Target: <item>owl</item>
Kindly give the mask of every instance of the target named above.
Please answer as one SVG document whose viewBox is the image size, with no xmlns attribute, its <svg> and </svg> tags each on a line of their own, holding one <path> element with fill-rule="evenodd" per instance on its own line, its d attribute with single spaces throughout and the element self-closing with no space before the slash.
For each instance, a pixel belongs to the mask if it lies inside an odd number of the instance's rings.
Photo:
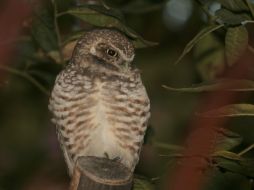
<svg viewBox="0 0 254 190">
<path fill-rule="evenodd" d="M 138 69 L 134 68 L 131 64 L 134 58 L 134 46 L 124 34 L 119 31 L 112 29 L 95 29 L 86 33 L 77 43 L 69 63 L 65 68 L 57 77 L 50 98 L 49 108 L 53 115 L 53 121 L 56 126 L 58 138 L 69 170 L 69 174 L 72 175 L 77 159 L 82 156 L 86 156 L 105 157 L 109 159 L 114 159 L 120 162 L 131 171 L 132 173 L 139 159 L 139 155 L 150 114 L 150 102 L 145 88 L 142 83 L 140 73 Z"/>
</svg>

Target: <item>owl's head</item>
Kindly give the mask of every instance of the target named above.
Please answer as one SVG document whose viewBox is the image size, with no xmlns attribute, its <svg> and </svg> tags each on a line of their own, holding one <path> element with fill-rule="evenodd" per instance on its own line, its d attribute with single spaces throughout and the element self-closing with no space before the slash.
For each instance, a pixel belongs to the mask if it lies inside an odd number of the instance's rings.
<svg viewBox="0 0 254 190">
<path fill-rule="evenodd" d="M 73 58 L 78 59 L 81 64 L 82 62 L 82 58 L 89 58 L 89 64 L 97 64 L 101 65 L 110 69 L 119 70 L 127 70 L 130 68 L 130 64 L 134 58 L 135 53 L 134 52 L 134 46 L 126 36 L 122 33 L 116 30 L 112 29 L 96 29 L 86 33 L 78 42 L 73 53 Z"/>
</svg>

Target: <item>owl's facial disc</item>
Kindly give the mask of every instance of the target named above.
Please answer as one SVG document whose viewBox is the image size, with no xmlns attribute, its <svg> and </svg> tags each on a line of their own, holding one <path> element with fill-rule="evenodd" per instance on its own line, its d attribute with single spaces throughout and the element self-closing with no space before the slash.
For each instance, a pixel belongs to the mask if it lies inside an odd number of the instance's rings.
<svg viewBox="0 0 254 190">
<path fill-rule="evenodd" d="M 91 47 L 90 52 L 93 56 L 100 60 L 105 62 L 106 64 L 110 64 L 115 67 L 116 67 L 121 70 L 124 71 L 128 70 L 130 66 L 130 62 L 133 60 L 134 56 L 130 58 L 127 57 L 124 53 L 124 52 L 110 44 L 111 45 L 104 43 L 99 43 Z"/>
</svg>

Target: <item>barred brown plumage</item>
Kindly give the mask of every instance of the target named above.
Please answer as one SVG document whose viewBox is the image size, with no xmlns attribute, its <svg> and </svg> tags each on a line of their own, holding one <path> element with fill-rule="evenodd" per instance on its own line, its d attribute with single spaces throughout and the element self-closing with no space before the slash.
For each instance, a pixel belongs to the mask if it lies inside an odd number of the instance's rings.
<svg viewBox="0 0 254 190">
<path fill-rule="evenodd" d="M 72 174 L 74 165 L 78 157 L 83 156 L 90 156 L 105 157 L 106 154 L 110 159 L 119 158 L 120 162 L 133 171 L 139 159 L 139 154 L 150 114 L 150 103 L 145 88 L 142 83 L 139 71 L 130 65 L 134 57 L 134 47 L 124 34 L 112 29 L 97 29 L 86 33 L 78 42 L 75 48 L 70 64 L 58 75 L 51 95 L 49 108 L 53 114 L 53 118 L 56 125 L 58 137 L 69 169 L 69 173 Z M 115 51 L 114 56 L 107 54 L 107 49 Z"/>
</svg>

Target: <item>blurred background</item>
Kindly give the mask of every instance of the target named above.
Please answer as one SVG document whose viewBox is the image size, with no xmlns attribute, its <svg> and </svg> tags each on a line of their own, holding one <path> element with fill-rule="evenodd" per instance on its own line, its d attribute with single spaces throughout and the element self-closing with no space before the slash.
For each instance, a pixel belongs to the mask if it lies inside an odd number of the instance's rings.
<svg viewBox="0 0 254 190">
<path fill-rule="evenodd" d="M 23 1 L 32 5 L 30 10 L 26 10 L 24 20 L 18 23 L 21 29 L 11 27 L 15 22 L 22 7 L 16 5 L 17 0 L 1 0 L 0 5 L 0 23 L 5 25 L 1 26 L 0 57 L 5 57 L 0 60 L 0 184 L 0 190 L 31 190 L 36 189 L 59 190 L 68 189 L 69 179 L 61 150 L 58 143 L 55 128 L 50 120 L 51 116 L 47 108 L 49 97 L 48 93 L 52 89 L 55 78 L 64 65 L 60 63 L 58 54 L 56 50 L 59 46 L 59 37 L 62 42 L 83 29 L 89 29 L 94 26 L 82 22 L 72 15 L 62 15 L 57 18 L 58 28 L 56 28 L 54 21 L 56 4 L 58 13 L 65 12 L 69 9 L 81 3 L 97 4 L 97 1 L 79 1 L 71 0 L 59 1 Z M 197 57 L 200 53 L 195 46 L 194 50 L 185 56 L 179 64 L 174 64 L 184 49 L 185 45 L 210 21 L 200 4 L 203 1 L 187 0 L 107 0 L 106 4 L 123 13 L 127 24 L 145 39 L 154 42 L 158 42 L 158 45 L 150 47 L 137 49 L 134 63 L 142 72 L 142 77 L 151 101 L 151 116 L 149 128 L 139 164 L 136 170 L 137 175 L 144 176 L 158 189 L 162 189 L 167 182 L 171 169 L 174 165 L 174 159 L 169 157 L 172 147 L 176 149 L 184 145 L 186 137 L 191 133 L 190 125 L 199 105 L 200 101 L 207 93 L 182 93 L 169 91 L 161 86 L 166 85 L 173 87 L 188 87 L 201 82 L 215 80 L 217 75 L 225 72 L 224 53 L 216 50 L 217 54 L 202 65 Z M 231 189 L 253 189 L 253 175 L 247 176 L 232 172 L 223 171 L 215 167 L 208 173 L 209 181 L 204 189 L 214 189 L 218 190 Z M 227 124 L 231 130 L 240 135 L 243 142 L 233 149 L 239 151 L 253 143 L 254 135 L 253 118 L 249 117 L 232 118 Z M 207 44 L 212 44 L 214 49 L 223 49 L 224 45 L 225 30 L 221 29 L 208 37 L 200 49 L 204 49 Z M 240 102 L 253 102 L 253 95 L 248 92 L 241 96 Z M 209 9 L 211 14 L 221 7 L 218 3 L 210 0 Z M 253 26 L 249 26 L 248 30 L 252 30 Z M 249 33 L 251 39 L 254 33 Z M 248 79 L 254 78 L 249 74 Z M 15 34 L 18 30 L 20 35 Z M 253 67 L 249 68 L 252 73 Z M 59 33 L 54 32 L 57 29 Z"/>
</svg>

